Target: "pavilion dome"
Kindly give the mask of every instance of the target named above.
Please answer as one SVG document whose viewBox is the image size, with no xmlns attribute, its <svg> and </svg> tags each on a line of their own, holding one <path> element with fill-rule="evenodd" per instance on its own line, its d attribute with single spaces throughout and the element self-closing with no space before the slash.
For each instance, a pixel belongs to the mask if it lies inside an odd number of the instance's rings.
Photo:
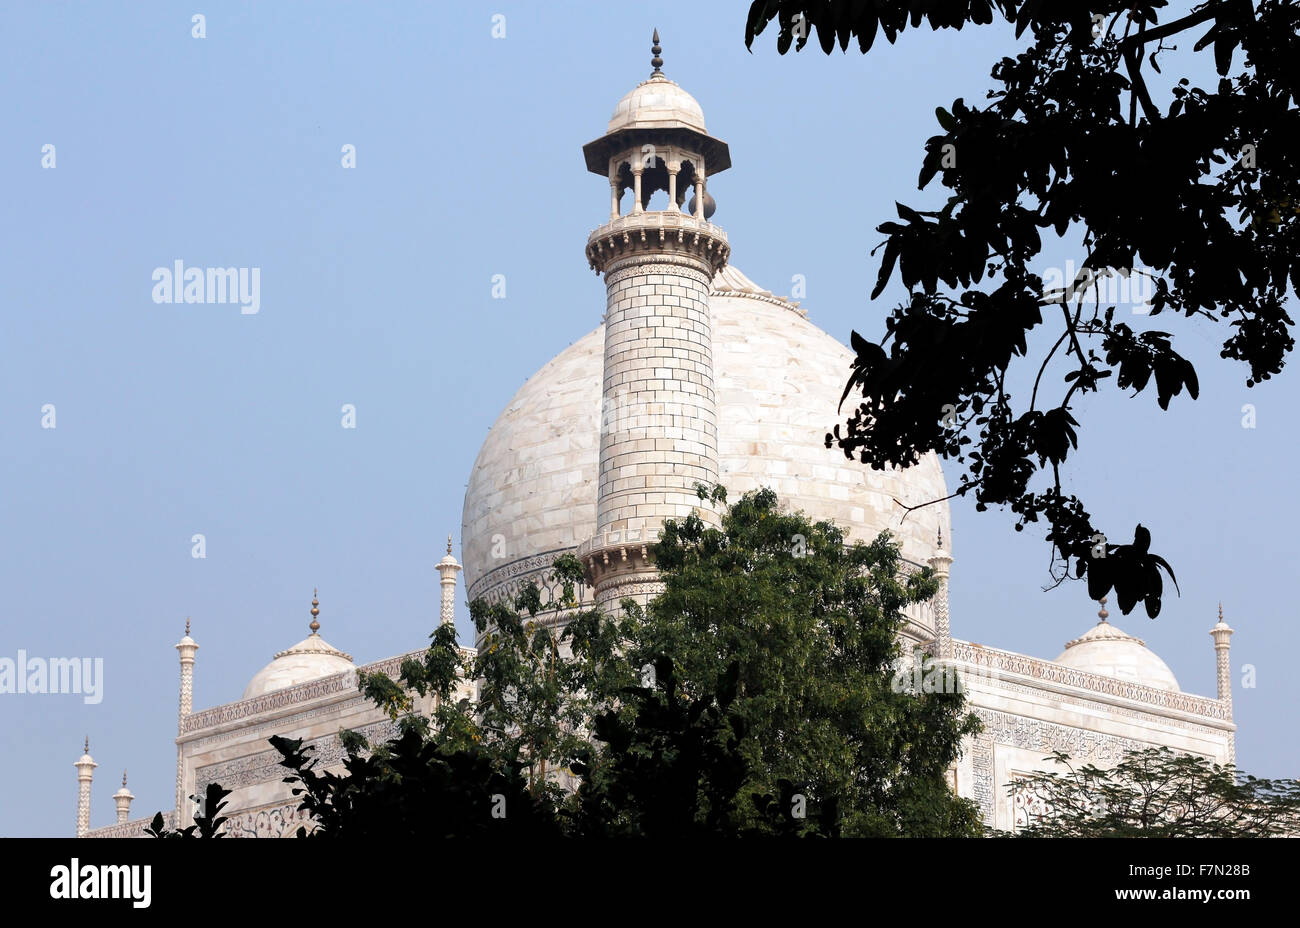
<svg viewBox="0 0 1300 928">
<path fill-rule="evenodd" d="M 675 82 L 659 73 L 640 83 L 617 103 L 606 134 L 625 129 L 656 128 L 687 128 L 706 135 L 704 115 L 699 102 Z"/>
<path fill-rule="evenodd" d="M 938 459 L 930 454 L 908 469 L 875 471 L 825 446 L 824 437 L 841 415 L 837 410 L 855 353 L 809 321 L 798 305 L 762 289 L 736 268 L 727 266 L 714 277 L 710 297 L 720 479 L 732 498 L 766 485 L 777 492 L 784 506 L 837 523 L 851 540 L 869 541 L 888 528 L 902 547 L 903 558 L 922 565 L 937 552 L 939 532 L 952 539 L 946 501 L 905 514 L 904 507 L 948 496 Z M 604 331 L 600 326 L 564 350 L 522 386 L 490 429 L 471 471 L 464 504 L 462 532 L 463 561 L 469 598 L 497 599 L 525 580 L 545 574 L 559 554 L 574 551 L 596 532 L 602 398 Z"/>
<path fill-rule="evenodd" d="M 300 642 L 275 654 L 273 660 L 256 673 L 245 689 L 241 699 L 248 699 L 316 679 L 356 669 L 352 657 L 329 644 L 318 634 L 319 624 L 315 619 L 319 614 L 318 601 L 313 597 L 311 634 Z"/>
<path fill-rule="evenodd" d="M 1165 662 L 1145 645 L 1144 641 L 1128 634 L 1108 622 L 1103 597 L 1099 623 L 1083 635 L 1068 642 L 1056 662 L 1075 669 L 1125 680 L 1161 689 L 1178 692 L 1180 688 L 1175 676 Z"/>
</svg>

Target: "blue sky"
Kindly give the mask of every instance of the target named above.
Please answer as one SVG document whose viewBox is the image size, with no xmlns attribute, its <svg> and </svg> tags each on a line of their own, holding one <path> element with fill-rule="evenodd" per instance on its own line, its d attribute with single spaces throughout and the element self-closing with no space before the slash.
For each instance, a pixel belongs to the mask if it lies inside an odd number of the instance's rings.
<svg viewBox="0 0 1300 928">
<path fill-rule="evenodd" d="M 480 441 L 516 389 L 545 361 L 600 323 L 605 290 L 583 259 L 586 234 L 608 216 L 608 184 L 585 171 L 580 146 L 602 133 L 616 101 L 648 74 L 650 29 L 660 28 L 667 73 L 702 102 L 711 132 L 730 143 L 734 167 L 710 186 L 738 268 L 779 294 L 804 274 L 811 320 L 846 343 L 853 327 L 874 338 L 901 291 L 897 282 L 873 305 L 875 225 L 894 216 L 893 200 L 924 207 L 942 194 L 915 191 L 923 141 L 936 131 L 934 107 L 984 97 L 991 63 L 1016 46 L 1007 26 L 934 34 L 924 29 L 869 54 L 778 56 L 768 36 L 749 54 L 742 46 L 746 2 L 638 4 L 23 4 L 0 9 L 4 307 L 0 334 L 0 654 L 103 657 L 104 701 L 88 706 L 77 696 L 0 695 L 8 762 L 0 773 L 0 835 L 70 835 L 75 821 L 75 760 L 88 733 L 97 762 L 92 825 L 113 821 L 111 795 L 128 767 L 138 816 L 173 804 L 178 641 L 188 614 L 199 642 L 195 707 L 231 702 L 273 653 L 305 636 L 312 588 L 319 586 L 324 637 L 363 663 L 419 647 L 438 618 L 438 561 L 450 530 L 458 539 L 463 491 Z M 1160 414 L 1152 396 L 1092 398 L 1076 413 L 1085 425 L 1069 482 L 1120 535 L 1142 519 L 1182 585 L 1157 621 L 1112 611 L 1115 624 L 1146 639 L 1190 692 L 1214 695 L 1213 623 L 1219 599 L 1234 628 L 1233 664 L 1255 666 L 1256 687 L 1235 689 L 1239 764 L 1259 776 L 1296 775 L 1300 749 L 1290 736 L 1294 698 L 1286 655 L 1300 652 L 1289 587 L 1298 504 L 1291 486 L 1296 376 L 1246 390 L 1244 369 L 1219 361 L 1213 335 L 1176 321 L 1177 343 L 1198 365 L 1203 395 Z M 962 638 L 1049 658 L 1096 620 L 1080 583 L 1046 593 L 1048 550 L 1038 533 L 1013 534 L 1011 516 L 953 502 L 952 632 Z M 261 268 L 261 311 L 242 315 L 236 305 L 154 304 L 152 270 L 180 259 L 188 265 Z M 507 299 L 491 299 L 492 275 L 507 275 Z M 357 428 L 340 428 L 342 404 L 356 406 Z M 205 13 L 207 38 L 191 37 L 193 12 Z M 206 559 L 191 558 L 193 534 L 206 535 Z M 1256 405 L 1256 428 L 1242 428 L 1242 404 Z M 356 146 L 356 169 L 339 165 L 344 144 Z M 43 145 L 55 145 L 56 168 L 41 169 Z M 40 427 L 45 404 L 55 406 L 57 428 Z M 506 38 L 490 35 L 496 13 L 505 14 Z M 1075 256 L 1055 245 L 1048 260 Z"/>
</svg>

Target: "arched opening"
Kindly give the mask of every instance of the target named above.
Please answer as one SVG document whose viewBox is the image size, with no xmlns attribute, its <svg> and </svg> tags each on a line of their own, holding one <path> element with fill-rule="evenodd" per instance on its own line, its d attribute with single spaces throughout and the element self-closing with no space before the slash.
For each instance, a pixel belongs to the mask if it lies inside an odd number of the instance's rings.
<svg viewBox="0 0 1300 928">
<path fill-rule="evenodd" d="M 693 189 L 697 175 L 696 165 L 690 160 L 683 160 L 678 174 L 676 188 L 678 206 L 681 211 L 687 212 L 686 203 L 693 194 Z"/>
<path fill-rule="evenodd" d="M 635 211 L 635 199 L 628 194 L 636 189 L 636 176 L 633 170 L 633 164 L 640 164 L 640 206 L 642 211 L 667 211 L 674 205 L 670 198 L 670 186 L 671 176 L 666 161 L 651 151 L 643 152 L 644 161 L 623 160 L 617 167 L 615 178 L 617 198 L 615 208 L 617 216 L 624 216 Z M 673 198 L 677 211 L 688 213 L 688 205 L 694 194 L 694 187 L 698 174 L 697 162 L 684 158 L 680 163 L 673 188 Z"/>
<path fill-rule="evenodd" d="M 667 208 L 668 172 L 667 165 L 661 157 L 649 155 L 642 169 L 641 184 L 642 208 L 647 211 L 660 211 Z"/>
<path fill-rule="evenodd" d="M 619 216 L 626 215 L 632 210 L 632 200 L 630 193 L 634 188 L 634 178 L 629 161 L 623 161 L 617 169 L 618 195 L 618 204 L 617 211 Z"/>
</svg>

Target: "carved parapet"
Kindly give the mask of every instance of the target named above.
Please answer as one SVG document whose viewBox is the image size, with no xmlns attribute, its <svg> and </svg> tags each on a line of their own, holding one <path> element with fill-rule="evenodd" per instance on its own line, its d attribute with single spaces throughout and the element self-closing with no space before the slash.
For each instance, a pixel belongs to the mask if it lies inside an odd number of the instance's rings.
<svg viewBox="0 0 1300 928">
<path fill-rule="evenodd" d="M 202 710 L 184 718 L 181 723 L 181 736 L 177 741 L 189 741 L 194 733 L 233 726 L 255 716 L 283 712 L 299 705 L 328 698 L 337 699 L 350 698 L 357 693 L 357 671 L 370 673 L 381 672 L 395 679 L 399 675 L 402 662 L 407 659 L 421 659 L 425 652 L 421 650 L 364 665 L 355 669 L 312 680 L 250 698 Z"/>
<path fill-rule="evenodd" d="M 641 254 L 659 256 L 669 253 L 695 258 L 715 273 L 725 265 L 729 257 L 730 248 L 726 233 L 718 226 L 685 213 L 671 210 L 633 213 L 612 220 L 590 234 L 586 250 L 589 266 L 598 273 L 602 273 L 618 259 Z"/>
<path fill-rule="evenodd" d="M 139 838 L 146 837 L 145 830 L 151 823 L 153 815 L 118 823 L 88 831 L 85 837 L 90 838 Z M 174 812 L 170 811 L 162 812 L 164 825 L 167 830 L 173 830 L 176 826 Z"/>
<path fill-rule="evenodd" d="M 1216 727 L 1231 728 L 1230 711 L 1220 700 L 1145 685 L 1137 682 L 1075 669 L 1062 664 L 953 639 L 949 658 L 961 664 L 1008 679 L 1026 678 L 1043 684 L 1092 692 L 1098 696 L 1143 704 L 1151 709 L 1195 717 Z"/>
<path fill-rule="evenodd" d="M 596 588 L 613 573 L 630 574 L 647 573 L 655 570 L 650 550 L 659 538 L 659 530 L 645 529 L 628 529 L 600 533 L 583 543 L 578 549 L 577 555 L 583 566 L 588 584 Z"/>
</svg>

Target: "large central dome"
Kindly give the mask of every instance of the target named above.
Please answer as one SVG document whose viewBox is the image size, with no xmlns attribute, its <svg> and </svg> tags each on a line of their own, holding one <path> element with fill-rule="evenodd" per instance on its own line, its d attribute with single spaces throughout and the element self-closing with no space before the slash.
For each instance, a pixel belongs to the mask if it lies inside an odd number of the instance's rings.
<svg viewBox="0 0 1300 928">
<path fill-rule="evenodd" d="M 951 536 L 946 502 L 906 514 L 903 507 L 947 496 L 939 461 L 931 455 L 904 471 L 873 471 L 824 446 L 824 435 L 838 419 L 837 407 L 854 357 L 849 349 L 808 321 L 796 305 L 765 292 L 732 266 L 715 276 L 709 297 L 718 410 L 718 449 L 721 480 L 732 498 L 763 485 L 775 490 L 787 506 L 839 524 L 852 538 L 868 541 L 887 528 L 900 540 L 904 557 L 921 565 L 934 554 L 940 526 L 946 539 Z M 557 555 L 575 550 L 596 532 L 604 334 L 602 325 L 563 351 L 522 386 L 490 430 L 475 462 L 465 498 L 462 532 L 463 557 L 469 597 L 494 599 L 511 592 L 523 579 L 543 578 Z"/>
</svg>

